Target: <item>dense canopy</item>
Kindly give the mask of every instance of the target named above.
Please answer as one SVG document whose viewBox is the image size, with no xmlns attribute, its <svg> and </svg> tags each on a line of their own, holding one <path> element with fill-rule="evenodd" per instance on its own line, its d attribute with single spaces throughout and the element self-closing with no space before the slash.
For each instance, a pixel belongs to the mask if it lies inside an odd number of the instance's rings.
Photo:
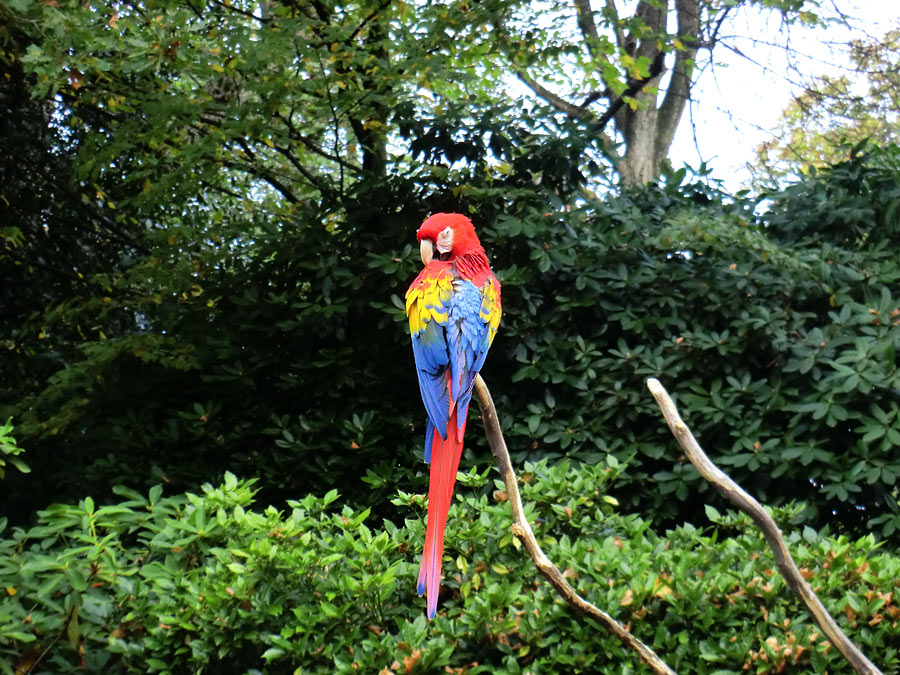
<svg viewBox="0 0 900 675">
<path fill-rule="evenodd" d="M 0 11 L 0 424 L 0 532 L 0 655 L 8 664 L 112 672 L 247 670 L 312 665 L 309 671 L 526 672 L 530 666 L 585 672 L 626 661 L 614 644 L 565 613 L 514 546 L 473 407 L 457 500 L 448 523 L 444 587 L 436 623 L 425 625 L 413 591 L 427 469 L 420 454 L 424 421 L 403 310 L 402 294 L 420 267 L 413 233 L 428 213 L 451 210 L 471 216 L 503 287 L 504 317 L 483 373 L 497 401 L 501 424 L 532 501 L 543 542 L 585 593 L 612 608 L 671 663 L 712 673 L 770 662 L 793 672 L 841 672 L 842 664 L 776 581 L 758 538 L 705 486 L 673 442 L 644 384 L 648 376 L 662 379 L 713 460 L 777 513 L 808 573 L 822 579 L 829 608 L 885 669 L 897 666 L 896 552 L 900 541 L 900 367 L 900 149 L 874 143 L 770 192 L 728 194 L 713 175 L 652 162 L 652 181 L 633 172 L 640 123 L 669 109 L 661 69 L 678 92 L 725 13 L 761 4 L 811 23 L 809 2 L 676 2 L 668 23 L 655 2 L 638 2 L 632 16 L 575 3 L 251 2 L 11 0 Z M 659 121 L 654 148 L 668 149 Z"/>
</svg>

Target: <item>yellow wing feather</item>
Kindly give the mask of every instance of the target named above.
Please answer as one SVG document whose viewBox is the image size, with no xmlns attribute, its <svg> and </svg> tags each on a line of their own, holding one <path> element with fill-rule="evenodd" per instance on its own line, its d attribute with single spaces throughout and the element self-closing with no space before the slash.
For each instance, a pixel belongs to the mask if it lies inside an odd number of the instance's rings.
<svg viewBox="0 0 900 675">
<path fill-rule="evenodd" d="M 452 283 L 454 278 L 449 274 L 439 274 L 435 275 L 421 276 L 418 283 L 413 284 L 407 292 L 406 297 L 406 313 L 409 319 L 410 331 L 414 336 L 423 330 L 429 321 L 436 321 L 440 326 L 447 322 L 447 309 L 453 290 Z"/>
<path fill-rule="evenodd" d="M 489 277 L 482 290 L 482 303 L 480 313 L 482 320 L 489 325 L 489 344 L 492 343 L 498 329 L 501 317 L 501 305 L 499 299 L 499 284 L 493 277 Z"/>
</svg>

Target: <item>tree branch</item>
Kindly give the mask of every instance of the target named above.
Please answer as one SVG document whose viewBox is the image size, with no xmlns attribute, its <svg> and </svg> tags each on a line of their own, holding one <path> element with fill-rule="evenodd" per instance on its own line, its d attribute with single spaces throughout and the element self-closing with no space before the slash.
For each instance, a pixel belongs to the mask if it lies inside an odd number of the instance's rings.
<svg viewBox="0 0 900 675">
<path fill-rule="evenodd" d="M 0 250 L 0 261 L 4 258 L 9 258 L 23 265 L 35 267 L 57 275 L 74 282 L 79 283 L 86 287 L 89 283 L 87 279 L 78 277 L 77 275 L 65 270 L 55 268 L 45 263 L 36 260 L 32 260 L 17 254 L 14 249 L 7 248 Z"/>
<path fill-rule="evenodd" d="M 590 95 L 582 106 L 570 102 L 547 89 L 524 71 L 521 67 L 512 62 L 512 66 L 518 78 L 540 97 L 557 109 L 579 120 L 591 122 L 593 127 L 597 132 L 602 131 L 615 116 L 625 103 L 626 97 L 633 97 L 661 74 L 664 68 L 664 61 L 665 53 L 657 52 L 646 77 L 629 81 L 627 89 L 618 97 L 611 101 L 608 107 L 600 117 L 595 118 L 592 112 L 585 106 L 607 94 L 606 90 L 599 96 Z M 612 139 L 604 135 L 603 139 L 609 144 L 613 144 Z"/>
<path fill-rule="evenodd" d="M 263 26 L 267 23 L 271 22 L 272 18 L 264 18 L 256 15 L 252 12 L 234 6 L 230 3 L 223 2 L 222 0 L 206 0 L 228 11 L 235 12 L 252 20 L 257 21 Z"/>
<path fill-rule="evenodd" d="M 700 9 L 698 0 L 676 0 L 676 12 L 678 24 L 678 35 L 688 42 L 683 49 L 676 52 L 671 80 L 657 116 L 657 147 L 668 149 L 673 139 L 691 90 L 693 65 L 697 52 L 697 45 L 700 35 Z"/>
<path fill-rule="evenodd" d="M 521 67 L 514 63 L 511 63 L 517 77 L 541 98 L 552 105 L 552 106 L 574 118 L 582 120 L 590 120 L 593 116 L 592 112 L 585 108 L 572 103 L 564 99 L 546 88 L 533 78 Z"/>
<path fill-rule="evenodd" d="M 474 386 L 482 411 L 482 419 L 492 452 L 505 484 L 514 518 L 511 530 L 523 544 L 537 567 L 562 597 L 576 609 L 599 622 L 603 627 L 636 653 L 654 672 L 675 675 L 673 671 L 647 646 L 636 638 L 612 617 L 579 596 L 575 590 L 566 580 L 561 572 L 547 557 L 540 547 L 526 518 L 517 485 L 517 481 L 499 424 L 496 410 L 489 391 L 481 376 L 476 374 Z"/>
<path fill-rule="evenodd" d="M 609 121 L 613 119 L 625 103 L 626 98 L 636 96 L 644 87 L 655 79 L 662 73 L 664 66 L 665 53 L 660 51 L 656 55 L 652 63 L 647 76 L 639 79 L 630 81 L 628 88 L 622 94 L 622 95 L 611 101 L 606 111 L 597 119 L 596 124 L 600 129 L 604 128 Z"/>
<path fill-rule="evenodd" d="M 342 166 L 350 169 L 356 172 L 362 171 L 362 168 L 354 163 L 346 160 L 337 155 L 330 153 L 302 134 L 293 123 L 289 116 L 276 112 L 275 116 L 283 122 L 288 129 L 291 139 L 296 140 L 305 146 L 308 150 Z"/>
<path fill-rule="evenodd" d="M 619 15 L 615 4 L 615 0 L 606 0 L 606 7 L 608 16 L 608 20 L 612 23 L 617 45 L 620 49 L 624 49 L 626 41 L 625 34 L 619 23 Z"/>
<path fill-rule="evenodd" d="M 869 675 L 881 675 L 881 671 L 869 661 L 842 631 L 803 577 L 792 558 L 781 533 L 773 519 L 752 496 L 747 493 L 713 463 L 704 452 L 679 414 L 675 405 L 662 385 L 656 378 L 649 378 L 646 384 L 657 402 L 673 435 L 701 476 L 713 485 L 719 493 L 753 519 L 762 532 L 774 556 L 778 569 L 790 589 L 801 599 L 829 639 L 857 672 Z"/>
<path fill-rule="evenodd" d="M 273 146 L 276 151 L 288 160 L 298 173 L 306 179 L 308 183 L 324 195 L 328 192 L 325 187 L 318 178 L 297 159 L 289 149 L 276 144 Z"/>
<path fill-rule="evenodd" d="M 222 165 L 226 167 L 240 171 L 256 177 L 267 183 L 284 196 L 290 203 L 295 204 L 299 203 L 300 199 L 292 192 L 290 188 L 276 177 L 273 173 L 261 168 L 248 164 L 242 164 L 238 162 L 228 161 L 223 161 Z"/>
<path fill-rule="evenodd" d="M 350 35 L 343 43 L 348 44 L 355 39 L 367 24 L 371 22 L 385 9 L 390 5 L 392 0 L 383 0 L 368 16 L 361 21 Z"/>
<path fill-rule="evenodd" d="M 576 9 L 576 15 L 577 23 L 586 42 L 589 51 L 592 57 L 597 58 L 603 55 L 598 55 L 596 51 L 596 42 L 599 38 L 597 28 L 593 19 L 593 15 L 590 0 L 574 0 L 574 5 Z"/>
</svg>

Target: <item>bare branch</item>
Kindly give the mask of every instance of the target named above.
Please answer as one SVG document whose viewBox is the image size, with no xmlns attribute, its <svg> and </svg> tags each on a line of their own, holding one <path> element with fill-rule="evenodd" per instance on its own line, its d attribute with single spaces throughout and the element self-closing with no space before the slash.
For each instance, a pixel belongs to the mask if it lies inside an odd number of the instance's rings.
<svg viewBox="0 0 900 675">
<path fill-rule="evenodd" d="M 636 653 L 654 672 L 675 675 L 673 671 L 647 646 L 636 638 L 612 617 L 579 596 L 566 580 L 562 573 L 547 557 L 537 542 L 526 517 L 517 485 L 517 481 L 499 424 L 498 416 L 489 391 L 481 376 L 476 374 L 474 384 L 482 412 L 482 419 L 491 449 L 507 490 L 514 517 L 514 523 L 510 529 L 523 544 L 537 567 L 562 597 L 573 607 L 599 622 L 603 627 Z"/>
<path fill-rule="evenodd" d="M 690 430 L 681 418 L 674 403 L 660 382 L 654 378 L 649 378 L 646 384 L 657 402 L 673 435 L 701 476 L 713 485 L 719 493 L 752 518 L 762 531 L 775 559 L 777 567 L 788 586 L 804 603 L 826 635 L 856 671 L 870 675 L 881 675 L 881 671 L 867 659 L 842 631 L 803 577 L 792 558 L 779 528 L 771 517 L 754 498 L 747 493 L 709 459 L 697 442 Z"/>
<path fill-rule="evenodd" d="M 627 88 L 619 97 L 612 101 L 607 109 L 598 119 L 596 123 L 599 128 L 604 128 L 607 123 L 612 120 L 625 103 L 627 98 L 636 96 L 647 85 L 653 81 L 663 72 L 665 53 L 660 51 L 656 55 L 652 63 L 647 76 L 639 79 L 630 80 Z"/>
<path fill-rule="evenodd" d="M 302 165 L 298 158 L 296 158 L 290 150 L 279 145 L 273 145 L 274 149 L 289 161 L 296 170 L 302 176 L 314 187 L 324 195 L 327 191 L 324 186 L 316 176 L 312 172 Z"/>
<path fill-rule="evenodd" d="M 615 4 L 615 0 L 606 0 L 606 8 L 612 22 L 613 22 L 613 29 L 615 34 L 617 46 L 622 49 L 625 47 L 626 39 L 624 32 L 618 22 L 618 10 Z"/>
<path fill-rule="evenodd" d="M 22 265 L 34 267 L 59 276 L 85 286 L 89 283 L 87 279 L 78 276 L 67 270 L 59 269 L 37 260 L 33 260 L 17 254 L 15 249 L 9 248 L 0 249 L 0 260 L 7 258 L 13 260 Z"/>
<path fill-rule="evenodd" d="M 669 148 L 673 139 L 691 90 L 693 65 L 697 54 L 696 44 L 700 33 L 700 8 L 697 0 L 676 0 L 676 10 L 678 25 L 678 34 L 686 43 L 683 48 L 676 52 L 671 80 L 657 117 L 657 147 Z"/>
<path fill-rule="evenodd" d="M 574 0 L 574 5 L 576 9 L 576 19 L 580 30 L 587 43 L 588 49 L 594 59 L 599 57 L 595 50 L 597 46 L 596 42 L 599 38 L 597 28 L 593 18 L 592 10 L 590 0 Z"/>
<path fill-rule="evenodd" d="M 269 18 L 264 18 L 256 15 L 252 12 L 236 7 L 229 3 L 224 2 L 221 0 L 206 0 L 220 7 L 225 10 L 235 12 L 250 19 L 258 22 L 263 26 L 273 20 Z"/>
<path fill-rule="evenodd" d="M 343 43 L 348 44 L 354 40 L 368 23 L 372 22 L 380 13 L 390 5 L 392 0 L 383 0 L 369 15 L 362 20 Z"/>
<path fill-rule="evenodd" d="M 271 172 L 263 168 L 254 165 L 230 161 L 223 161 L 222 165 L 228 168 L 243 172 L 260 179 L 267 183 L 285 197 L 291 204 L 298 204 L 300 200 L 287 185 L 278 178 Z"/>
<path fill-rule="evenodd" d="M 523 68 L 514 63 L 511 63 L 517 77 L 541 98 L 559 110 L 575 118 L 583 120 L 589 119 L 594 116 L 589 110 L 568 101 L 547 89 L 536 80 L 529 75 Z"/>
</svg>

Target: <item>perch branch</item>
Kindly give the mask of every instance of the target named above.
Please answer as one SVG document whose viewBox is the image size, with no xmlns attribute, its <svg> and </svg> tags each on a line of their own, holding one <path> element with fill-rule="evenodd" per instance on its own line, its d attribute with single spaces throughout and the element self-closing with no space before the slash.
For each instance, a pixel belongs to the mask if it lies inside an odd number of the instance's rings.
<svg viewBox="0 0 900 675">
<path fill-rule="evenodd" d="M 511 531 L 524 545 L 538 569 L 563 598 L 573 607 L 599 622 L 606 630 L 635 652 L 654 672 L 675 675 L 673 671 L 647 646 L 636 638 L 612 617 L 578 595 L 574 588 L 567 582 L 562 573 L 548 558 L 540 547 L 526 518 L 517 485 L 517 480 L 512 467 L 506 444 L 501 431 L 497 414 L 490 392 L 480 375 L 475 376 L 475 389 L 482 411 L 482 418 L 489 444 L 505 484 L 514 518 Z"/>
<path fill-rule="evenodd" d="M 761 530 L 774 556 L 779 571 L 790 589 L 801 599 L 831 642 L 858 673 L 881 675 L 881 671 L 867 659 L 857 647 L 845 635 L 800 573 L 789 551 L 779 528 L 771 517 L 754 498 L 747 493 L 711 461 L 701 448 L 690 430 L 681 418 L 675 405 L 662 385 L 656 378 L 649 378 L 646 384 L 656 400 L 671 431 L 691 462 L 703 478 L 712 484 L 718 492 L 745 513 L 750 516 Z"/>
</svg>

